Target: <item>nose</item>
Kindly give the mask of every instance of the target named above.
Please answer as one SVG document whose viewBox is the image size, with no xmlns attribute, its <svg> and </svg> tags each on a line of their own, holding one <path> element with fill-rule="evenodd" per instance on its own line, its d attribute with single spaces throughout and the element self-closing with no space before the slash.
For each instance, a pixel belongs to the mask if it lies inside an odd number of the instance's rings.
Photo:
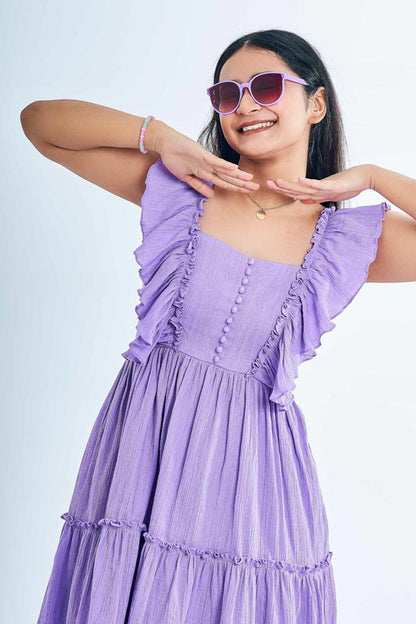
<svg viewBox="0 0 416 624">
<path fill-rule="evenodd" d="M 253 104 L 255 108 L 259 108 L 260 105 L 253 99 L 251 95 L 247 86 L 246 86 L 244 87 L 243 88 L 243 93 L 238 107 L 236 112 L 240 110 L 241 109 L 246 111 L 246 107 L 250 106 L 250 110 L 253 109 Z"/>
</svg>

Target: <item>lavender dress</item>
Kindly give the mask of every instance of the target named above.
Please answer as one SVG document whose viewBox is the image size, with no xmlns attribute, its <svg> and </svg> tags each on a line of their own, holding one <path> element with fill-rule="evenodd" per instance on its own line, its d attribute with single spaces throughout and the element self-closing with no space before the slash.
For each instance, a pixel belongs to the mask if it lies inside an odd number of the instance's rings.
<svg viewBox="0 0 416 624">
<path fill-rule="evenodd" d="M 369 265 L 374 259 L 388 203 L 336 210 L 334 205 L 322 209 L 309 249 L 301 266 L 250 258 L 199 229 L 205 197 L 171 174 L 160 159 L 149 170 L 141 211 L 142 244 L 134 251 L 142 281 L 136 337 L 122 355 L 125 360 L 99 412 L 85 450 L 68 512 L 63 514 L 64 524 L 37 624 L 335 624 L 336 600 L 326 512 L 319 484 L 316 465 L 308 441 L 304 416 L 293 395 L 299 364 L 315 356 L 323 334 L 336 327 L 332 320 L 348 305 L 366 281 Z"/>
</svg>

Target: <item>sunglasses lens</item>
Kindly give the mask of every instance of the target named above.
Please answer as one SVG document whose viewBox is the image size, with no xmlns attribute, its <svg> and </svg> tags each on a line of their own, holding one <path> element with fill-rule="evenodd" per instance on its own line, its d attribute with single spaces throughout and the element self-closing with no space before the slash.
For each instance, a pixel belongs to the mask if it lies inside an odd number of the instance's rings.
<svg viewBox="0 0 416 624">
<path fill-rule="evenodd" d="M 210 91 L 211 102 L 213 106 L 218 112 L 225 113 L 232 111 L 237 105 L 239 97 L 239 90 L 236 84 L 232 82 L 224 82 L 224 83 L 213 87 Z"/>
<path fill-rule="evenodd" d="M 281 96 L 282 92 L 283 80 L 281 74 L 270 74 L 272 73 L 259 76 L 254 79 L 251 87 L 253 95 L 258 102 L 264 105 L 267 105 L 275 102 Z"/>
<path fill-rule="evenodd" d="M 261 105 L 268 105 L 276 102 L 280 97 L 282 93 L 283 81 L 281 74 L 275 73 L 267 73 L 254 78 L 251 84 L 251 89 L 254 97 Z M 226 81 L 218 85 L 211 87 L 210 92 L 211 102 L 215 110 L 221 113 L 228 113 L 234 110 L 237 106 L 240 94 L 238 86 L 233 82 Z"/>
</svg>

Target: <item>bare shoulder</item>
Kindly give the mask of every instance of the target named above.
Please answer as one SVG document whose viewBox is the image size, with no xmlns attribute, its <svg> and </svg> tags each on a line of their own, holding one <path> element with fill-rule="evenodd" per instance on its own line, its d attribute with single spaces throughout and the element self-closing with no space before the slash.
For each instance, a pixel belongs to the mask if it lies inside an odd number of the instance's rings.
<svg viewBox="0 0 416 624">
<path fill-rule="evenodd" d="M 382 223 L 382 231 L 379 238 L 377 252 L 375 260 L 370 264 L 367 282 L 403 282 L 416 281 L 416 220 L 406 213 L 393 209 L 386 211 L 384 220 Z"/>
</svg>

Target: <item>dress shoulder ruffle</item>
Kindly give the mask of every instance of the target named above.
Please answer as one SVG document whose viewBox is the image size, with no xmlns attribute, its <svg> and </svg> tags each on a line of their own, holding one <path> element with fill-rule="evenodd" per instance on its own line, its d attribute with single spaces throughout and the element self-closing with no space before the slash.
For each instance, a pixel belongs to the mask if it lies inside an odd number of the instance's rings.
<svg viewBox="0 0 416 624">
<path fill-rule="evenodd" d="M 374 261 L 386 211 L 392 209 L 388 203 L 340 209 L 330 206 L 323 211 L 313 238 L 313 246 L 309 251 L 292 284 L 269 340 L 260 352 L 254 364 L 254 370 L 257 377 L 272 388 L 269 399 L 281 405 L 291 402 L 300 363 L 316 356 L 316 350 L 321 344 L 321 336 L 335 327 L 333 319 L 345 309 L 366 282 L 370 264 Z"/>
<path fill-rule="evenodd" d="M 198 212 L 195 207 L 200 194 L 186 183 L 180 180 L 170 172 L 160 158 L 149 169 L 146 181 L 146 189 L 142 196 L 141 217 L 142 242 L 133 253 L 140 268 L 139 275 L 144 287 L 137 290 L 141 302 L 134 308 L 138 318 L 135 339 L 129 343 L 129 349 L 121 354 L 124 358 L 145 363 L 155 343 L 176 346 L 180 339 L 183 302 L 193 268 L 197 238 Z"/>
</svg>

